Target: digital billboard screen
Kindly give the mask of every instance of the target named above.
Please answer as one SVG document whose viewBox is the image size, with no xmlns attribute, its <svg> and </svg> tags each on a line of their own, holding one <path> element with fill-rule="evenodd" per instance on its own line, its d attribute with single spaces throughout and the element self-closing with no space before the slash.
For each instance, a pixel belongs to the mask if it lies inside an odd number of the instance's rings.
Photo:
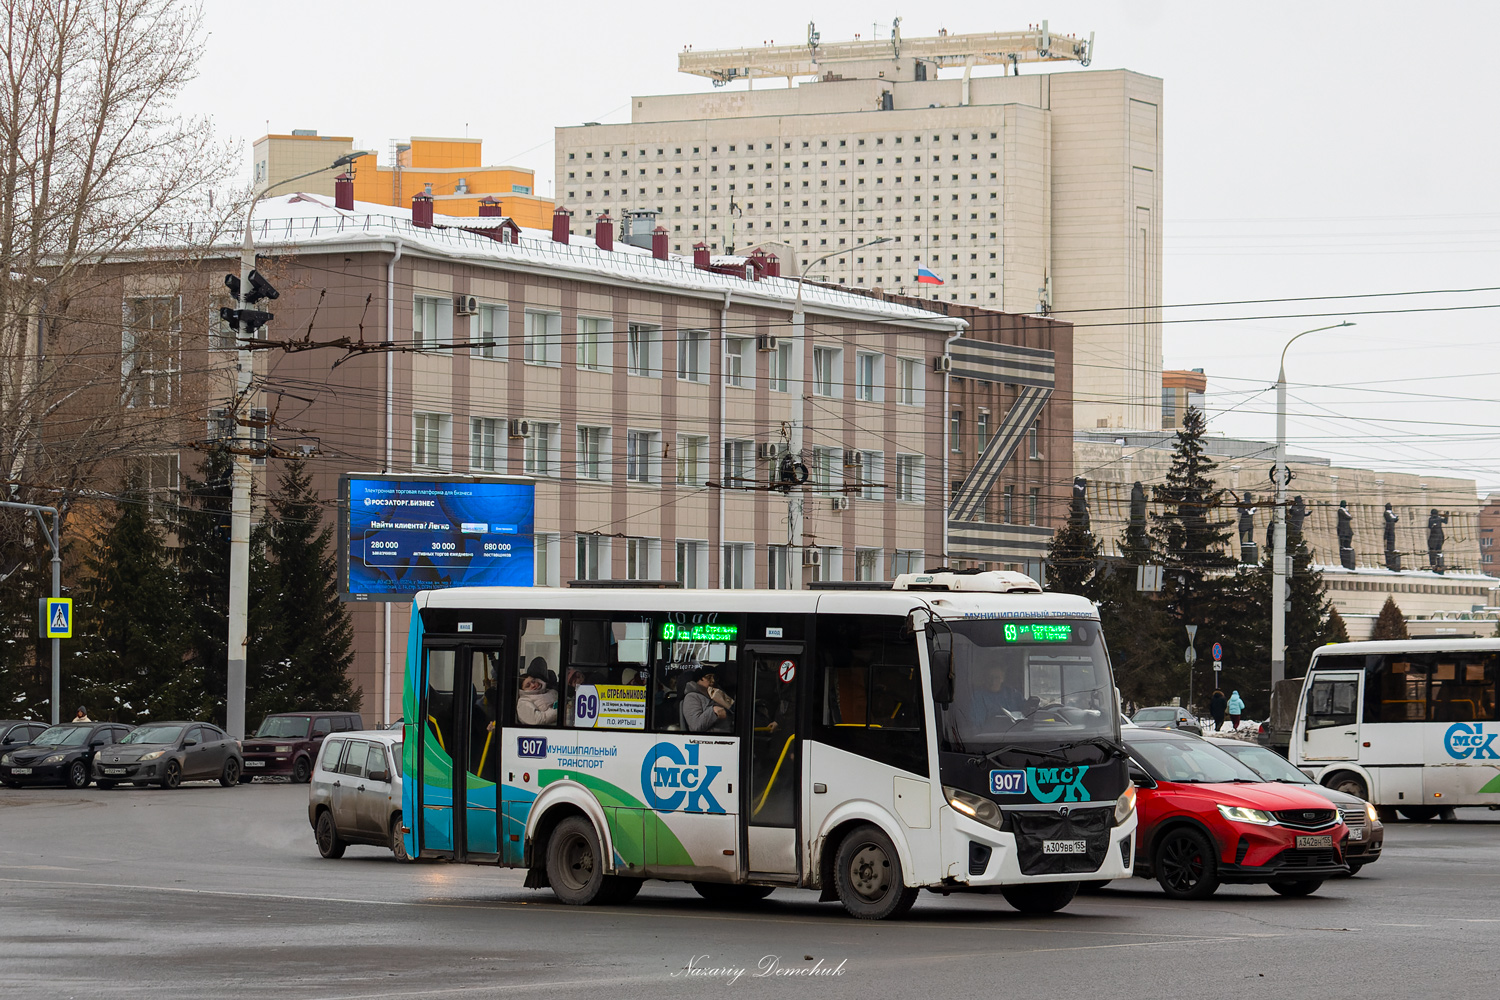
<svg viewBox="0 0 1500 1000">
<path fill-rule="evenodd" d="M 478 477 L 403 477 L 345 475 L 343 494 L 349 512 L 342 531 L 346 596 L 352 600 L 401 600 L 417 591 L 465 586 L 532 586 L 533 580 L 535 486 L 531 481 Z"/>
</svg>

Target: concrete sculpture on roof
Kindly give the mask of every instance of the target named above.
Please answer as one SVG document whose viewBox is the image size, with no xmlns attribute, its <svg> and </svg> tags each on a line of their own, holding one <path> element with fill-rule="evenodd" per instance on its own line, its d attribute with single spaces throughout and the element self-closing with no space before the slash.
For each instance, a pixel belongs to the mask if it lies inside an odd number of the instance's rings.
<svg viewBox="0 0 1500 1000">
<path fill-rule="evenodd" d="M 1087 477 L 1078 476 L 1073 480 L 1072 495 L 1070 507 L 1075 520 L 1079 523 L 1085 532 L 1091 531 L 1087 498 Z"/>
<path fill-rule="evenodd" d="M 1401 572 L 1401 557 L 1396 545 L 1396 525 L 1400 519 L 1399 515 L 1394 512 L 1392 503 L 1385 503 L 1383 515 L 1384 527 L 1384 556 L 1387 569 L 1393 572 Z"/>
<path fill-rule="evenodd" d="M 1254 540 L 1254 516 L 1257 512 L 1254 493 L 1246 491 L 1239 503 L 1238 526 L 1241 552 L 1240 562 L 1249 566 L 1258 562 L 1257 546 Z"/>
<path fill-rule="evenodd" d="M 1348 570 L 1355 570 L 1355 554 L 1352 544 L 1353 540 L 1352 513 L 1348 510 L 1347 501 L 1340 500 L 1337 512 L 1337 533 L 1341 566 Z"/>
<path fill-rule="evenodd" d="M 1430 512 L 1427 525 L 1427 540 L 1429 568 L 1435 572 L 1441 574 L 1445 572 L 1444 554 L 1442 550 L 1445 540 L 1445 534 L 1443 526 L 1449 519 L 1449 513 L 1440 514 L 1434 507 Z"/>
</svg>

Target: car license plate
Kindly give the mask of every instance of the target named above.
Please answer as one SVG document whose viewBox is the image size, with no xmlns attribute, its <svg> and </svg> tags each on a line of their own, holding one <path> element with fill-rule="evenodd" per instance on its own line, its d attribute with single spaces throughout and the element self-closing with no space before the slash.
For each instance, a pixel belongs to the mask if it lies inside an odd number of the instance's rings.
<svg viewBox="0 0 1500 1000">
<path fill-rule="evenodd" d="M 246 767 L 264 767 L 265 762 L 261 760 L 247 760 L 244 762 Z"/>
<path fill-rule="evenodd" d="M 14 767 L 11 772 L 14 775 L 28 775 L 32 774 L 32 769 L 28 767 Z"/>
<path fill-rule="evenodd" d="M 1331 848 L 1333 845 L 1331 835 L 1305 835 L 1296 837 L 1296 847 L 1300 849 L 1315 848 Z"/>
<path fill-rule="evenodd" d="M 1350 840 L 1361 841 L 1364 839 L 1364 829 L 1352 829 L 1350 832 Z"/>
<path fill-rule="evenodd" d="M 1043 840 L 1043 853 L 1047 855 L 1070 854 L 1085 854 L 1087 847 L 1085 840 Z"/>
<path fill-rule="evenodd" d="M 101 769 L 104 774 L 111 775 L 122 775 L 126 774 L 126 768 L 118 768 L 106 767 Z"/>
</svg>

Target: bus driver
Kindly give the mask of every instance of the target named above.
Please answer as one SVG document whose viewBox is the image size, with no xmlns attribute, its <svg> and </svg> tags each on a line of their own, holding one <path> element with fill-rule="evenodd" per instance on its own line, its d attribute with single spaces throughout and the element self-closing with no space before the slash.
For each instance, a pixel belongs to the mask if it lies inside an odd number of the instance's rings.
<svg viewBox="0 0 1500 1000">
<path fill-rule="evenodd" d="M 1026 701 L 1024 692 L 1015 677 L 1015 670 L 1002 664 L 994 663 L 988 666 L 988 684 L 986 690 L 976 692 L 974 698 L 975 714 L 985 719 L 1000 717 L 1013 718 L 1010 713 L 1022 713 L 1026 711 Z"/>
</svg>

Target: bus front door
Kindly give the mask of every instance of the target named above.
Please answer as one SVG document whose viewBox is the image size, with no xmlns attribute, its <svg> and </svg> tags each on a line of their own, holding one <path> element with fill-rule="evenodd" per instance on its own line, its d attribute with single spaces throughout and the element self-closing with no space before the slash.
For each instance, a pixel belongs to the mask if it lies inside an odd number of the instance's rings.
<svg viewBox="0 0 1500 1000">
<path fill-rule="evenodd" d="M 425 692 L 420 787 L 422 848 L 464 860 L 491 860 L 498 855 L 495 774 L 499 766 L 499 733 L 490 725 L 496 722 L 501 644 L 437 642 L 424 646 L 427 687 Z"/>
<path fill-rule="evenodd" d="M 1308 762 L 1358 759 L 1359 754 L 1360 692 L 1361 674 L 1354 672 L 1316 673 L 1308 687 L 1303 712 L 1303 742 L 1300 757 Z"/>
<path fill-rule="evenodd" d="M 799 672 L 804 668 L 801 643 L 768 643 L 746 647 L 751 663 L 751 693 L 753 700 L 750 713 L 741 712 L 742 725 L 750 726 L 746 818 L 747 869 L 752 873 L 792 876 L 799 875 L 799 835 L 801 772 L 798 721 Z"/>
</svg>

